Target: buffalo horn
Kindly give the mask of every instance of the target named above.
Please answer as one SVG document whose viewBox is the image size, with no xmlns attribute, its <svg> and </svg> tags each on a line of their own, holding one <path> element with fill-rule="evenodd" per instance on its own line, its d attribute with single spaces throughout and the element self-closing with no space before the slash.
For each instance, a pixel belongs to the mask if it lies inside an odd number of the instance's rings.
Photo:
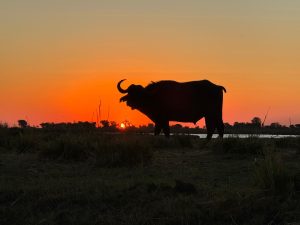
<svg viewBox="0 0 300 225">
<path fill-rule="evenodd" d="M 127 90 L 129 89 L 127 89 L 125 90 L 121 88 L 121 83 L 127 79 L 122 79 L 124 80 L 119 81 L 117 85 L 117 87 L 119 91 L 119 92 L 124 94 L 128 92 Z"/>
</svg>

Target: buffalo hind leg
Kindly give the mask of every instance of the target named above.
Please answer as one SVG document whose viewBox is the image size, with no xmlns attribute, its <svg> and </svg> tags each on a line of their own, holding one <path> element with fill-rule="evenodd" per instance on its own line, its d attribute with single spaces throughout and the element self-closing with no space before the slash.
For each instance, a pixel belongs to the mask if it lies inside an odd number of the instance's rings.
<svg viewBox="0 0 300 225">
<path fill-rule="evenodd" d="M 216 127 L 214 119 L 211 117 L 207 117 L 206 115 L 205 120 L 207 131 L 207 135 L 206 139 L 209 140 L 211 139 Z"/>
<path fill-rule="evenodd" d="M 156 136 L 160 134 L 161 130 L 162 129 L 160 124 L 155 123 L 154 135 Z"/>
</svg>

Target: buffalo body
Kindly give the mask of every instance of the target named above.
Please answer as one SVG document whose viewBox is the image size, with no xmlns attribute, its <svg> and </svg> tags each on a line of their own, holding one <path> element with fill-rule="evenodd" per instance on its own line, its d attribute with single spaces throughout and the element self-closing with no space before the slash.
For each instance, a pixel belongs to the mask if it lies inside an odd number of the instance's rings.
<svg viewBox="0 0 300 225">
<path fill-rule="evenodd" d="M 214 84 L 207 80 L 194 81 L 181 83 L 167 80 L 165 81 L 153 82 L 145 87 L 144 86 L 131 84 L 127 89 L 122 89 L 121 84 L 124 80 L 122 80 L 118 83 L 117 87 L 120 92 L 126 95 L 119 99 L 121 102 L 125 102 L 133 109 L 137 109 L 151 119 L 155 124 L 155 135 L 159 134 L 162 129 L 166 136 L 170 135 L 169 121 L 187 122 L 191 122 L 195 123 L 204 116 L 207 130 L 207 138 L 210 140 L 215 129 L 217 129 L 220 137 L 223 137 L 224 131 L 224 126 L 222 116 L 223 95 L 223 91 L 227 92 L 224 87 Z"/>
</svg>

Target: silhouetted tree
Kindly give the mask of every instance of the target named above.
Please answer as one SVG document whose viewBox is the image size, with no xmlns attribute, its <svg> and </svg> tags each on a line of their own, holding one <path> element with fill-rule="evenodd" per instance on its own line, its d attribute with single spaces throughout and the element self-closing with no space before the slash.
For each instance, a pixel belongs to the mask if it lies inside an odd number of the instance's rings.
<svg viewBox="0 0 300 225">
<path fill-rule="evenodd" d="M 108 120 L 102 120 L 100 121 L 101 127 L 106 128 L 107 128 L 111 125 L 110 124 Z"/>
<path fill-rule="evenodd" d="M 171 128 L 174 133 L 178 133 L 182 132 L 183 128 L 184 127 L 180 124 L 175 124 L 171 126 Z"/>
<path fill-rule="evenodd" d="M 0 122 L 0 128 L 8 128 L 8 124 L 5 122 Z"/>
<path fill-rule="evenodd" d="M 28 127 L 28 124 L 26 120 L 20 119 L 22 120 L 18 120 L 18 124 L 20 128 L 24 128 Z"/>
<path fill-rule="evenodd" d="M 234 125 L 232 125 L 236 128 L 242 128 L 246 127 L 246 123 L 242 122 L 234 122 Z"/>
<path fill-rule="evenodd" d="M 147 128 L 152 129 L 154 129 L 154 124 L 152 123 L 148 123 Z"/>
<path fill-rule="evenodd" d="M 224 127 L 227 128 L 233 128 L 231 127 L 233 126 L 228 123 L 224 123 Z"/>
<path fill-rule="evenodd" d="M 109 125 L 112 129 L 116 129 L 117 127 L 117 123 L 114 121 L 110 121 Z"/>
<path fill-rule="evenodd" d="M 271 128 L 281 128 L 282 126 L 280 123 L 276 122 L 272 123 L 270 125 Z"/>
<path fill-rule="evenodd" d="M 262 120 L 258 117 L 254 117 L 251 121 L 252 125 L 254 125 L 256 127 L 261 127 L 262 125 Z"/>
</svg>

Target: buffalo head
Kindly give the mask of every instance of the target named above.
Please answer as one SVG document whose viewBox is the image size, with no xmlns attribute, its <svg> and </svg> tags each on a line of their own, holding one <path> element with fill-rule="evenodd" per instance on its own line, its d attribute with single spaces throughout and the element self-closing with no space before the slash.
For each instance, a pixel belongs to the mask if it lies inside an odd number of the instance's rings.
<svg viewBox="0 0 300 225">
<path fill-rule="evenodd" d="M 130 85 L 127 89 L 123 89 L 121 86 L 121 83 L 127 79 L 122 79 L 124 80 L 119 81 L 117 85 L 117 87 L 120 93 L 125 94 L 127 94 L 121 98 L 120 97 L 120 102 L 124 102 L 133 109 L 137 109 L 141 108 L 144 104 L 145 98 L 145 89 L 143 86 L 139 85 L 133 85 L 135 84 Z"/>
</svg>

